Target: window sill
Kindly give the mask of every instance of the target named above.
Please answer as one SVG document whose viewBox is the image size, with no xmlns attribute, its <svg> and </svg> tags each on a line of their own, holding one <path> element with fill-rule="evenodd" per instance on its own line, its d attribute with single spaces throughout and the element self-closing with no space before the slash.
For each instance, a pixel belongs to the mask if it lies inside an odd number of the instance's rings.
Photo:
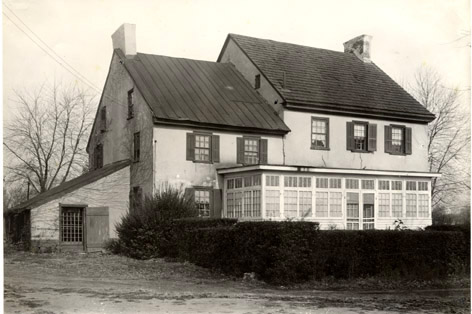
<svg viewBox="0 0 472 314">
<path fill-rule="evenodd" d="M 407 156 L 407 155 L 406 153 L 398 152 L 386 152 L 387 154 L 392 155 L 403 156 Z"/>
<path fill-rule="evenodd" d="M 191 162 L 196 163 L 209 164 L 213 164 L 213 162 L 211 161 L 200 161 L 194 160 Z"/>
<path fill-rule="evenodd" d="M 328 147 L 317 147 L 311 146 L 310 149 L 313 150 L 319 150 L 330 151 L 330 148 Z"/>
<path fill-rule="evenodd" d="M 359 150 L 350 150 L 351 152 L 358 153 L 369 153 L 373 154 L 375 152 L 373 151 Z"/>
</svg>

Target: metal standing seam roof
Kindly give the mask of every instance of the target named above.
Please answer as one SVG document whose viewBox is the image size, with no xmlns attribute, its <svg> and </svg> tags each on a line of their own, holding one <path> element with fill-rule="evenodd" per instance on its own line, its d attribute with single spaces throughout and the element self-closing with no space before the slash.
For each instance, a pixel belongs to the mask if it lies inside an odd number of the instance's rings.
<svg viewBox="0 0 472 314">
<path fill-rule="evenodd" d="M 11 210 L 15 213 L 24 209 L 29 209 L 33 207 L 39 206 L 56 198 L 58 198 L 67 193 L 99 180 L 109 175 L 130 165 L 130 160 L 123 160 L 108 164 L 98 169 L 90 171 L 78 177 L 63 183 L 55 187 L 13 207 Z"/>
<path fill-rule="evenodd" d="M 175 123 L 192 123 L 210 126 L 243 129 L 247 128 L 266 132 L 283 134 L 289 132 L 290 130 L 272 108 L 231 64 L 227 64 L 139 53 L 133 59 L 125 58 L 120 50 L 114 50 L 119 53 L 124 65 L 153 112 L 157 121 L 171 121 Z"/>
<path fill-rule="evenodd" d="M 353 54 L 310 47 L 264 39 L 256 38 L 234 34 L 229 34 L 225 44 L 231 38 L 235 42 L 260 70 L 283 98 L 287 105 L 295 104 L 313 108 L 319 108 L 323 107 L 338 110 L 366 112 L 393 117 L 429 122 L 434 119 L 434 115 L 425 108 L 377 66 L 372 62 L 363 62 Z M 285 71 L 285 86 L 283 86 L 283 79 Z"/>
</svg>

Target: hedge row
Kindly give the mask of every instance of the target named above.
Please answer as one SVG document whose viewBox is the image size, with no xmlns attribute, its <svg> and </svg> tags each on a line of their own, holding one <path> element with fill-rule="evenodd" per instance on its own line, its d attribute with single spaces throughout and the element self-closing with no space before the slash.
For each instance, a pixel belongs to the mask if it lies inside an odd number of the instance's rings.
<svg viewBox="0 0 472 314">
<path fill-rule="evenodd" d="M 192 228 L 180 233 L 174 244 L 172 254 L 201 266 L 217 270 L 230 275 L 241 276 L 247 272 L 255 272 L 260 279 L 273 284 L 283 284 L 294 283 L 331 276 L 337 278 L 347 278 L 370 277 L 422 279 L 442 278 L 452 274 L 470 272 L 470 251 L 463 233 L 453 232 L 421 231 L 389 231 L 385 230 L 361 231 L 318 231 L 316 226 L 309 223 L 291 222 L 243 222 L 230 227 L 204 228 Z"/>
</svg>

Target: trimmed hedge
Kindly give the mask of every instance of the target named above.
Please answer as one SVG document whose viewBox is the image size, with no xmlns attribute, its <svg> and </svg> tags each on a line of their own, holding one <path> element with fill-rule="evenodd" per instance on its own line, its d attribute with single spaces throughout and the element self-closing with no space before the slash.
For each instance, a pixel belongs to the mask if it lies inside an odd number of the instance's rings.
<svg viewBox="0 0 472 314">
<path fill-rule="evenodd" d="M 366 231 L 348 231 L 344 230 L 318 231 L 315 226 L 305 222 L 245 222 L 228 227 L 189 229 L 179 236 L 175 245 L 177 256 L 201 266 L 218 270 L 229 275 L 241 276 L 246 272 L 255 272 L 260 279 L 273 284 L 288 284 L 327 277 L 346 278 L 371 277 L 422 279 L 442 278 L 453 274 L 470 272 L 470 251 L 463 234 L 455 232 L 399 231 L 378 230 Z"/>
</svg>

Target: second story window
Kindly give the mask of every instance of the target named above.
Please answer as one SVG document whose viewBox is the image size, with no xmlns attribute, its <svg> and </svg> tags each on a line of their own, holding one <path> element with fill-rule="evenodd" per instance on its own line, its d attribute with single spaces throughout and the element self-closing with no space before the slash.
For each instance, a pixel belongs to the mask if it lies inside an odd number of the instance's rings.
<svg viewBox="0 0 472 314">
<path fill-rule="evenodd" d="M 101 132 L 105 132 L 107 128 L 107 115 L 106 106 L 103 106 L 100 112 L 100 128 Z"/>
<path fill-rule="evenodd" d="M 377 125 L 366 122 L 353 121 L 351 122 L 347 122 L 346 128 L 347 136 L 347 150 L 355 152 L 372 152 L 376 151 L 377 141 Z"/>
<path fill-rule="evenodd" d="M 208 133 L 187 133 L 186 161 L 187 160 L 195 162 L 208 163 L 215 163 L 219 162 L 219 136 Z"/>
<path fill-rule="evenodd" d="M 268 144 L 267 139 L 263 139 L 252 137 L 243 137 L 237 139 L 237 163 L 242 164 L 248 165 L 253 164 L 267 164 L 267 152 Z"/>
<path fill-rule="evenodd" d="M 132 89 L 128 91 L 128 119 L 130 119 L 134 117 L 134 88 L 132 88 Z"/>
<path fill-rule="evenodd" d="M 408 155 L 412 153 L 412 129 L 401 125 L 386 125 L 384 130 L 384 134 L 385 142 L 384 144 L 386 153 L 397 155 Z"/>
<path fill-rule="evenodd" d="M 136 163 L 137 162 L 140 160 L 140 132 L 136 132 L 135 134 L 134 132 L 134 149 L 133 159 Z"/>
<path fill-rule="evenodd" d="M 260 74 L 256 74 L 258 75 L 255 75 L 255 89 L 259 89 L 261 85 L 261 78 Z"/>
<path fill-rule="evenodd" d="M 312 123 L 311 128 L 312 126 L 311 137 L 311 149 L 329 149 L 329 118 L 322 118 L 312 117 Z"/>
<path fill-rule="evenodd" d="M 101 144 L 97 144 L 99 145 L 96 145 L 94 153 L 94 163 L 93 167 L 94 169 L 98 169 L 103 167 L 103 145 Z"/>
</svg>

